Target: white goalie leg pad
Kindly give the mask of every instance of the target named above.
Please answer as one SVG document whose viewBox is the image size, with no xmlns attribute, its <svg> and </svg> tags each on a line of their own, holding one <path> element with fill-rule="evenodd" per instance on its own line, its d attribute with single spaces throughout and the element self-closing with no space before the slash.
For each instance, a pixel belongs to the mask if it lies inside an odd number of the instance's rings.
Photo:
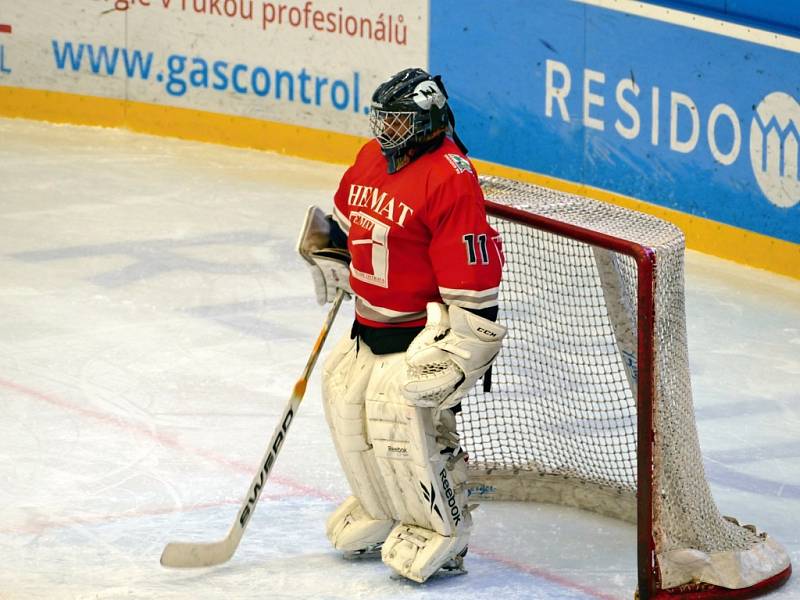
<svg viewBox="0 0 800 600">
<path fill-rule="evenodd" d="M 406 367 L 403 353 L 378 358 L 367 393 L 367 411 L 368 425 L 377 461 L 396 512 L 394 516 L 400 522 L 389 535 L 382 548 L 382 560 L 400 575 L 422 583 L 466 548 L 471 528 L 471 518 L 466 505 L 466 471 L 465 456 L 460 449 L 455 431 L 455 418 L 451 410 L 437 410 L 412 406 L 407 403 L 400 390 Z"/>
<path fill-rule="evenodd" d="M 394 525 L 394 512 L 367 435 L 365 411 L 365 394 L 375 357 L 363 343 L 357 351 L 356 341 L 345 338 L 336 346 L 324 365 L 323 378 L 323 398 L 326 417 L 340 462 L 353 494 L 329 518 L 326 525 L 326 533 L 334 547 L 345 552 L 355 552 L 382 543 Z"/>
<path fill-rule="evenodd" d="M 407 400 L 417 406 L 447 408 L 455 406 L 492 364 L 500 349 L 507 328 L 456 306 L 447 307 L 438 303 L 429 303 L 427 307 L 428 319 L 426 326 L 410 345 L 406 353 L 406 360 L 408 364 L 407 379 L 403 387 L 403 393 Z"/>
</svg>

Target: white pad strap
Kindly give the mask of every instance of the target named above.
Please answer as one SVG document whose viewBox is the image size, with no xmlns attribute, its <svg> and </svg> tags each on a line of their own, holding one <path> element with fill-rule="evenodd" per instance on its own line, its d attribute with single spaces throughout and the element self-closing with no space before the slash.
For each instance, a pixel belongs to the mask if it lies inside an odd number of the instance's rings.
<svg viewBox="0 0 800 600">
<path fill-rule="evenodd" d="M 323 379 L 323 399 L 326 417 L 341 465 L 355 498 L 347 501 L 332 514 L 326 526 L 328 537 L 336 548 L 346 551 L 356 551 L 382 542 L 394 524 L 394 510 L 377 464 L 371 443 L 367 436 L 367 427 L 365 417 L 365 393 L 376 358 L 363 343 L 357 352 L 355 341 L 345 337 L 334 349 L 324 364 Z"/>
<path fill-rule="evenodd" d="M 346 249 L 330 247 L 330 225 L 324 212 L 318 207 L 311 205 L 308 210 L 298 238 L 297 250 L 309 266 L 314 284 L 317 300 L 320 305 L 333 302 L 339 288 L 345 290 L 348 294 L 352 294 L 349 279 L 350 274 L 349 267 L 350 258 L 349 253 Z"/>
<path fill-rule="evenodd" d="M 428 320 L 426 326 L 411 344 L 406 353 L 406 360 L 408 364 L 407 380 L 403 388 L 404 396 L 416 406 L 448 408 L 456 405 L 491 365 L 499 350 L 506 333 L 506 328 L 457 306 L 448 307 L 437 303 L 428 303 Z"/>
</svg>

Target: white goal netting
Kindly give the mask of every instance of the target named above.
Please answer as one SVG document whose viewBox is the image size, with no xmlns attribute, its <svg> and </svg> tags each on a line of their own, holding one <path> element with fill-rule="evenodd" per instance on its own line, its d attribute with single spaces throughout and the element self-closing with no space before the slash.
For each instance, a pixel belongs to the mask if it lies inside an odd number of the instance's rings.
<svg viewBox="0 0 800 600">
<path fill-rule="evenodd" d="M 545 501 L 577 506 L 635 522 L 639 485 L 647 485 L 652 495 L 652 538 L 658 559 L 660 587 L 669 588 L 694 580 L 731 588 L 749 587 L 789 567 L 789 560 L 782 548 L 769 537 L 720 516 L 705 479 L 695 424 L 687 352 L 683 274 L 684 238 L 679 229 L 661 219 L 609 204 L 524 183 L 489 177 L 481 179 L 487 200 L 535 217 L 536 225 L 490 216 L 503 239 L 506 262 L 501 290 L 499 318 L 510 330 L 493 368 L 491 392 L 483 392 L 480 383 L 462 405 L 460 427 L 472 474 L 472 493 L 489 498 Z M 640 375 L 637 355 L 639 336 L 645 334 L 652 340 L 652 393 L 639 401 L 652 408 L 654 437 L 651 481 L 637 482 L 637 394 Z M 652 251 L 655 265 L 652 290 L 638 288 L 638 263 L 635 257 L 611 249 L 617 239 Z M 640 301 L 651 302 L 654 310 L 652 329 L 638 319 Z M 569 237 L 543 230 L 553 222 L 563 225 Z"/>
</svg>

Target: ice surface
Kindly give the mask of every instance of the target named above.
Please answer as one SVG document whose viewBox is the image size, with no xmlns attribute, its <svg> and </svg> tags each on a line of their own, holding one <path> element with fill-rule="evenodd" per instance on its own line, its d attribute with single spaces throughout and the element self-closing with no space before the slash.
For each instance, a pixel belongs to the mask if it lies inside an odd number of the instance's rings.
<svg viewBox="0 0 800 600">
<path fill-rule="evenodd" d="M 158 560 L 166 541 L 215 540 L 225 535 L 322 323 L 326 310 L 316 305 L 309 276 L 293 245 L 307 205 L 329 207 L 342 167 L 259 152 L 136 135 L 115 130 L 61 126 L 17 120 L 0 120 L 0 599 L 123 598 L 333 598 L 607 599 L 632 597 L 635 586 L 635 532 L 633 526 L 574 510 L 540 505 L 485 503 L 478 509 L 466 576 L 438 579 L 424 586 L 392 579 L 379 560 L 347 562 L 329 547 L 324 535 L 324 518 L 348 492 L 325 427 L 315 376 L 264 494 L 235 558 L 223 566 L 195 571 L 162 569 Z M 687 261 L 688 328 L 698 426 L 709 478 L 720 510 L 769 531 L 788 548 L 796 566 L 800 557 L 800 282 L 690 252 Z M 800 598 L 800 578 L 794 577 L 774 598 Z M 345 334 L 352 314 L 352 302 L 343 309 L 332 338 Z"/>
</svg>

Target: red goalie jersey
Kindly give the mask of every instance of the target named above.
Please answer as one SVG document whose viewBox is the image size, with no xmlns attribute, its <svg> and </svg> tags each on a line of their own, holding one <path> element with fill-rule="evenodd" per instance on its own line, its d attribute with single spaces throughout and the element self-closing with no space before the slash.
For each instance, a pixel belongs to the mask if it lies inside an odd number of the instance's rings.
<svg viewBox="0 0 800 600">
<path fill-rule="evenodd" d="M 335 196 L 334 218 L 348 237 L 348 248 L 351 255 L 350 282 L 356 297 L 356 318 L 362 324 L 375 327 L 414 327 L 426 324 L 426 303 L 436 301 L 471 309 L 481 309 L 496 306 L 503 259 L 499 235 L 487 222 L 482 191 L 472 164 L 448 137 L 438 148 L 420 157 L 394 174 L 387 174 L 386 163 L 376 140 L 370 141 L 361 149 L 354 164 L 345 172 Z"/>
</svg>

